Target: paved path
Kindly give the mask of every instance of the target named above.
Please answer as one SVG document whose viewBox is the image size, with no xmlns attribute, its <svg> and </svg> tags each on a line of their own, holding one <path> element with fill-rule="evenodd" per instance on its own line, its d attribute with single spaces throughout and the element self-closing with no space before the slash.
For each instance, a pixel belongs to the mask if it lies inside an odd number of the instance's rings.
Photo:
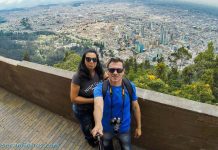
<svg viewBox="0 0 218 150">
<path fill-rule="evenodd" d="M 50 149 L 59 150 L 95 150 L 87 144 L 80 129 L 79 124 L 64 118 L 43 108 L 28 101 L 7 91 L 0 87 L 0 150 L 9 150 L 14 149 L 25 150 L 30 149 L 37 150 L 41 149 L 52 150 Z M 133 150 L 142 150 L 134 146 L 133 146 Z"/>
<path fill-rule="evenodd" d="M 45 149 L 56 149 L 77 150 L 90 150 L 92 149 L 84 140 L 83 136 L 81 132 L 78 124 L 62 117 L 27 101 L 22 98 L 15 95 L 1 88 L 0 89 L 0 149 L 15 149 L 14 146 L 17 149 L 44 149 L 46 148 L 40 148 L 40 146 L 44 146 L 46 145 L 32 145 L 35 144 L 50 144 L 45 146 L 50 146 L 50 148 Z"/>
</svg>

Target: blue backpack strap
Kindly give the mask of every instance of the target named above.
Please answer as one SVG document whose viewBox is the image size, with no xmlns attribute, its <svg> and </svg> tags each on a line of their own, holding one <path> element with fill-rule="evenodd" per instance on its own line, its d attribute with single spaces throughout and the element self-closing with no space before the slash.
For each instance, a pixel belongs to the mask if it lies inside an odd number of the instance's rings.
<svg viewBox="0 0 218 150">
<path fill-rule="evenodd" d="M 108 84 L 109 81 L 108 80 L 104 80 L 102 86 L 102 90 L 103 100 L 105 98 L 108 87 L 109 83 Z"/>
<path fill-rule="evenodd" d="M 132 99 L 133 91 L 133 90 L 130 80 L 126 79 L 128 78 L 123 78 L 123 81 L 124 85 L 126 88 L 129 94 L 130 100 L 130 112 L 132 112 L 132 105 L 133 97 Z"/>
</svg>

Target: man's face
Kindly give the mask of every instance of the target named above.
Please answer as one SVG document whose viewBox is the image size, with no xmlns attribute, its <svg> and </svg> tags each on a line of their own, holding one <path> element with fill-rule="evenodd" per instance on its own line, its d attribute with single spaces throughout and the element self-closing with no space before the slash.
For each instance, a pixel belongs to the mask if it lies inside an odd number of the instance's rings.
<svg viewBox="0 0 218 150">
<path fill-rule="evenodd" d="M 124 70 L 123 65 L 121 62 L 111 62 L 109 65 L 108 70 L 108 74 L 110 81 L 115 82 L 121 82 L 124 74 Z"/>
</svg>

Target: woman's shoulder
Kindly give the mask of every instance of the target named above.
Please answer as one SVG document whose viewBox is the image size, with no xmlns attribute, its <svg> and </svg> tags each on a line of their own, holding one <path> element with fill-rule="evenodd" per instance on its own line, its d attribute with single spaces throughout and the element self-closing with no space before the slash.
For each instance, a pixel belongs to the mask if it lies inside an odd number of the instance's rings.
<svg viewBox="0 0 218 150">
<path fill-rule="evenodd" d="M 77 72 L 75 72 L 73 76 L 73 78 L 78 78 L 79 77 L 79 73 Z"/>
<path fill-rule="evenodd" d="M 80 82 L 79 73 L 77 72 L 73 75 L 72 79 L 72 83 L 79 84 L 80 84 Z"/>
</svg>

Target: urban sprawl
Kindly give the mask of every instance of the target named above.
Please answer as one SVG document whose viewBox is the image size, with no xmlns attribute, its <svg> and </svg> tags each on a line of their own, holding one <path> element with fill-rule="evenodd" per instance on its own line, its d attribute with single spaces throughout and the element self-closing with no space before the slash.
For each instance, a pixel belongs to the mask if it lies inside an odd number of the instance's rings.
<svg viewBox="0 0 218 150">
<path fill-rule="evenodd" d="M 192 12 L 187 10 L 176 8 L 152 6 L 136 3 L 118 2 L 116 3 L 80 3 L 77 5 L 68 5 L 40 6 L 20 11 L 15 11 L 7 13 L 2 13 L 1 16 L 7 18 L 8 22 L 4 24 L 0 24 L 0 28 L 3 29 L 18 31 L 24 30 L 20 25 L 20 20 L 24 17 L 28 19 L 33 31 L 39 31 L 43 30 L 52 31 L 69 36 L 70 38 L 79 39 L 83 38 L 88 39 L 94 42 L 100 42 L 104 43 L 104 52 L 111 54 L 106 56 L 119 56 L 126 59 L 132 56 L 136 57 L 138 62 L 141 62 L 145 60 L 152 62 L 160 57 L 164 57 L 166 64 L 171 65 L 167 58 L 174 52 L 181 47 L 185 47 L 192 55 L 192 59 L 185 61 L 184 62 L 183 66 L 192 63 L 195 56 L 206 49 L 208 42 L 212 41 L 215 47 L 216 54 L 218 50 L 218 18 L 214 16 L 210 16 L 204 13 Z M 76 43 L 72 43 L 67 45 L 61 45 L 65 47 L 71 47 L 76 45 Z M 60 46 L 58 42 L 56 46 Z"/>
</svg>

